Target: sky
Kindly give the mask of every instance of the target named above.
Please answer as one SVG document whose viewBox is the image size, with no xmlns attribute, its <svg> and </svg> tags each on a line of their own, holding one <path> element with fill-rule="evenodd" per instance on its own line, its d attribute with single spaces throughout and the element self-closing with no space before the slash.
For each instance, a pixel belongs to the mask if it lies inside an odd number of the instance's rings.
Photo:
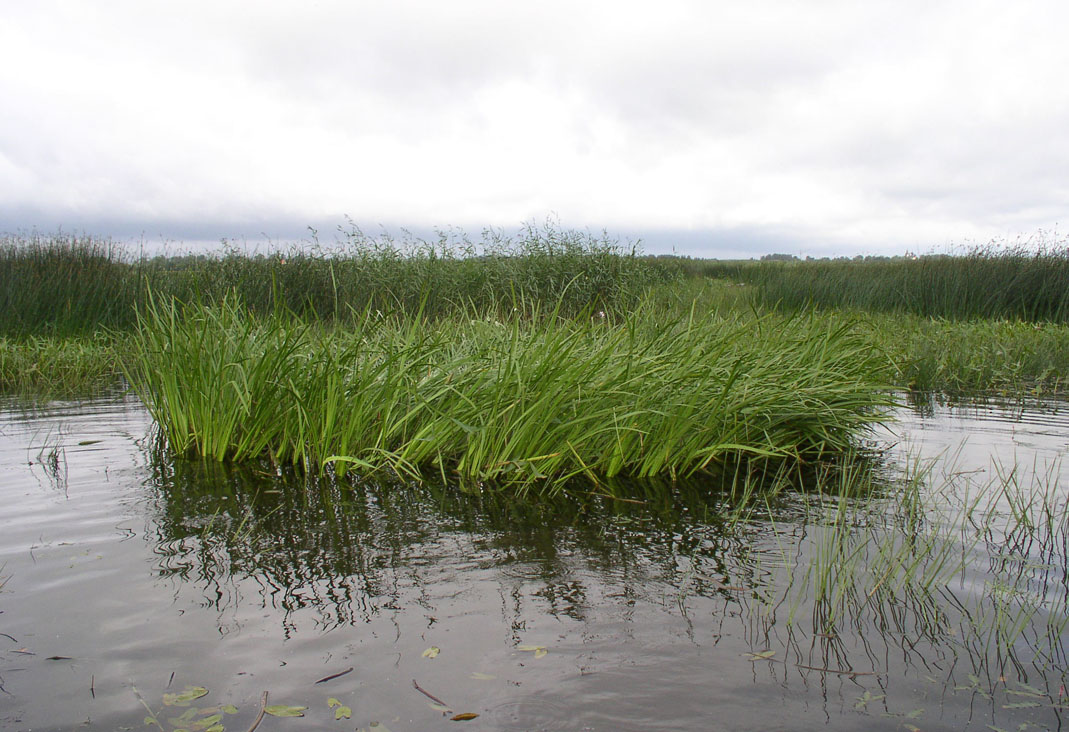
<svg viewBox="0 0 1069 732">
<path fill-rule="evenodd" d="M 708 256 L 903 254 L 1002 241 L 1065 241 L 1057 226 L 1069 224 L 1069 4 L 1061 0 L 893 0 L 578 2 L 432 1 L 210 2 L 0 0 L 0 233 L 68 231 L 151 243 L 306 239 L 312 227 L 324 241 L 351 221 L 367 232 L 504 229 L 551 219 L 563 226 L 641 242 L 645 252 Z"/>
</svg>

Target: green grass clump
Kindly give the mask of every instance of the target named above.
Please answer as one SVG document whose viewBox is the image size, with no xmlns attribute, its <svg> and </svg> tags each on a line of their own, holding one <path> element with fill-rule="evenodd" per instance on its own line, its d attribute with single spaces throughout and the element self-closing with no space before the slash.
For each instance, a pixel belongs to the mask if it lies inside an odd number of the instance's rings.
<svg viewBox="0 0 1069 732">
<path fill-rule="evenodd" d="M 961 256 L 931 255 L 914 258 L 908 257 L 756 263 L 726 267 L 723 274 L 754 284 L 764 305 L 795 309 L 808 307 L 857 309 L 875 312 L 898 312 L 945 319 L 1007 319 L 1034 322 L 1069 322 L 1069 249 L 1064 241 L 1002 249 L 992 246 L 975 249 Z"/>
<path fill-rule="evenodd" d="M 256 318 L 229 300 L 212 307 L 157 303 L 148 308 L 135 337 L 135 358 L 130 378 L 174 449 L 222 460 L 270 459 L 321 469 L 327 465 L 415 473 L 427 469 L 470 482 L 491 481 L 525 485 L 574 477 L 683 477 L 704 471 L 728 457 L 798 458 L 846 449 L 890 401 L 879 377 L 887 371 L 882 357 L 847 328 L 813 317 L 687 316 L 654 307 L 642 308 L 615 323 L 598 315 L 570 320 L 539 311 L 451 318 L 434 323 L 424 318 L 384 317 L 368 310 L 347 329 L 311 327 L 289 317 Z"/>
<path fill-rule="evenodd" d="M 960 394 L 1052 395 L 1064 392 L 1069 378 L 1069 325 L 1012 321 L 978 321 L 960 322 L 897 315 L 871 317 L 864 327 L 870 330 L 872 340 L 889 354 L 895 365 L 894 382 L 904 388 Z"/>
</svg>

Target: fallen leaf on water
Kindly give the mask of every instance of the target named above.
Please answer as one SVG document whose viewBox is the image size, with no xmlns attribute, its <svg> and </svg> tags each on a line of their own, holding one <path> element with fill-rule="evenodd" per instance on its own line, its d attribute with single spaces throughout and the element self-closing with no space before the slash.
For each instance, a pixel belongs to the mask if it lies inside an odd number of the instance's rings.
<svg viewBox="0 0 1069 732">
<path fill-rule="evenodd" d="M 462 713 L 456 715 L 451 718 L 452 721 L 466 721 L 474 719 L 480 716 L 476 713 Z"/>
<path fill-rule="evenodd" d="M 528 645 L 519 645 L 516 650 L 527 652 L 532 652 L 535 654 L 535 658 L 540 658 L 547 655 L 548 651 L 544 646 Z"/>
<path fill-rule="evenodd" d="M 78 442 L 78 446 L 86 446 L 100 443 L 103 440 L 99 440 L 93 439 L 95 440 L 85 440 Z"/>
<path fill-rule="evenodd" d="M 496 676 L 479 672 L 472 672 L 471 678 L 477 680 L 491 680 L 496 679 Z"/>
<path fill-rule="evenodd" d="M 304 706 L 272 705 L 264 708 L 265 713 L 277 717 L 304 717 L 303 712 L 308 708 Z"/>
<path fill-rule="evenodd" d="M 431 702 L 427 705 L 432 709 L 441 712 L 445 714 L 452 712 L 452 709 L 443 705 Z"/>
<path fill-rule="evenodd" d="M 440 648 L 436 646 L 431 646 L 422 653 L 423 658 L 434 658 L 438 656 L 440 652 Z"/>
</svg>

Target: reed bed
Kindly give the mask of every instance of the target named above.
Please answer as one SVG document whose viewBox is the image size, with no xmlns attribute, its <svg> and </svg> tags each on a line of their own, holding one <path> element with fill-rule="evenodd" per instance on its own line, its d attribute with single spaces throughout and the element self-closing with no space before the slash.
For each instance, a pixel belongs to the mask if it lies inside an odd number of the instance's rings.
<svg viewBox="0 0 1069 732">
<path fill-rule="evenodd" d="M 1069 248 L 1066 241 L 1045 240 L 1007 248 L 992 246 L 976 248 L 962 255 L 930 255 L 918 257 L 875 258 L 794 262 L 727 263 L 719 273 L 756 285 L 759 301 L 766 305 L 792 309 L 811 307 L 856 309 L 877 312 L 901 312 L 927 317 L 953 319 L 1009 319 L 1033 322 L 1069 323 Z"/>
<path fill-rule="evenodd" d="M 729 457 L 802 458 L 847 449 L 892 401 L 879 377 L 887 372 L 882 357 L 848 328 L 816 318 L 688 316 L 650 306 L 613 322 L 597 314 L 571 320 L 531 305 L 520 313 L 475 314 L 443 321 L 365 313 L 345 329 L 326 329 L 280 315 L 258 320 L 233 300 L 212 307 L 155 302 L 145 311 L 136 334 L 130 379 L 174 449 L 220 460 L 270 459 L 315 470 L 388 470 L 415 475 L 428 470 L 469 483 L 558 483 L 580 475 L 595 480 L 617 476 L 681 478 L 708 470 Z"/>
<path fill-rule="evenodd" d="M 530 226 L 512 237 L 488 229 L 476 243 L 462 234 L 442 233 L 436 241 L 365 235 L 357 228 L 345 232 L 330 247 L 314 242 L 269 254 L 250 254 L 232 246 L 215 255 L 163 256 L 145 259 L 107 240 L 63 234 L 0 238 L 0 334 L 10 337 L 84 335 L 103 329 L 129 330 L 136 326 L 138 308 L 144 308 L 152 293 L 186 302 L 216 303 L 235 293 L 250 311 L 264 316 L 280 310 L 325 321 L 344 320 L 368 310 L 439 317 L 476 310 L 511 307 L 522 300 L 557 303 L 562 314 L 577 314 L 589 309 L 614 313 L 633 309 L 649 287 L 679 280 L 679 269 L 639 255 L 637 249 L 602 236 L 547 226 Z"/>
</svg>

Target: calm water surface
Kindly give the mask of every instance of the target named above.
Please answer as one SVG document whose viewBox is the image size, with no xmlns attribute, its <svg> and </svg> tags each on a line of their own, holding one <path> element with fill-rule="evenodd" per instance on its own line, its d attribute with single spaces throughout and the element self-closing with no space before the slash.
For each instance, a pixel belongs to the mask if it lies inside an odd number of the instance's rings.
<svg viewBox="0 0 1069 732">
<path fill-rule="evenodd" d="M 568 498 L 519 501 L 436 486 L 307 480 L 264 465 L 241 469 L 168 458 L 155 447 L 150 418 L 135 399 L 122 398 L 28 408 L 8 401 L 0 408 L 0 724 L 4 730 L 194 729 L 218 707 L 226 730 L 248 730 L 267 690 L 270 703 L 308 707 L 303 718 L 265 718 L 259 729 L 475 730 L 942 729 L 1060 729 L 1069 700 L 1066 694 L 1066 514 L 1069 405 L 903 408 L 892 427 L 874 435 L 875 469 L 888 495 L 852 517 L 850 541 L 835 545 L 829 519 L 843 502 L 788 491 L 746 520 L 724 520 L 735 501 L 717 484 L 630 488 L 624 501 L 577 490 Z M 924 525 L 899 532 L 906 542 L 945 523 L 957 543 L 941 554 L 970 561 L 950 578 L 938 573 L 930 556 L 914 573 L 893 571 L 884 537 L 896 531 L 897 488 L 910 464 L 930 459 Z M 1046 508 L 1024 531 L 1017 520 L 963 533 L 952 520 L 970 505 L 1013 518 L 1016 503 L 990 486 L 1008 479 Z M 813 588 L 827 568 L 859 579 L 822 593 Z M 187 707 L 164 703 L 191 685 L 210 692 Z M 446 714 L 414 686 L 414 681 L 451 710 Z M 334 700 L 351 710 L 351 718 L 335 719 Z M 480 715 L 471 721 L 450 721 L 464 711 Z M 146 725 L 149 707 L 160 727 Z M 924 586 L 928 570 L 941 581 Z"/>
</svg>

